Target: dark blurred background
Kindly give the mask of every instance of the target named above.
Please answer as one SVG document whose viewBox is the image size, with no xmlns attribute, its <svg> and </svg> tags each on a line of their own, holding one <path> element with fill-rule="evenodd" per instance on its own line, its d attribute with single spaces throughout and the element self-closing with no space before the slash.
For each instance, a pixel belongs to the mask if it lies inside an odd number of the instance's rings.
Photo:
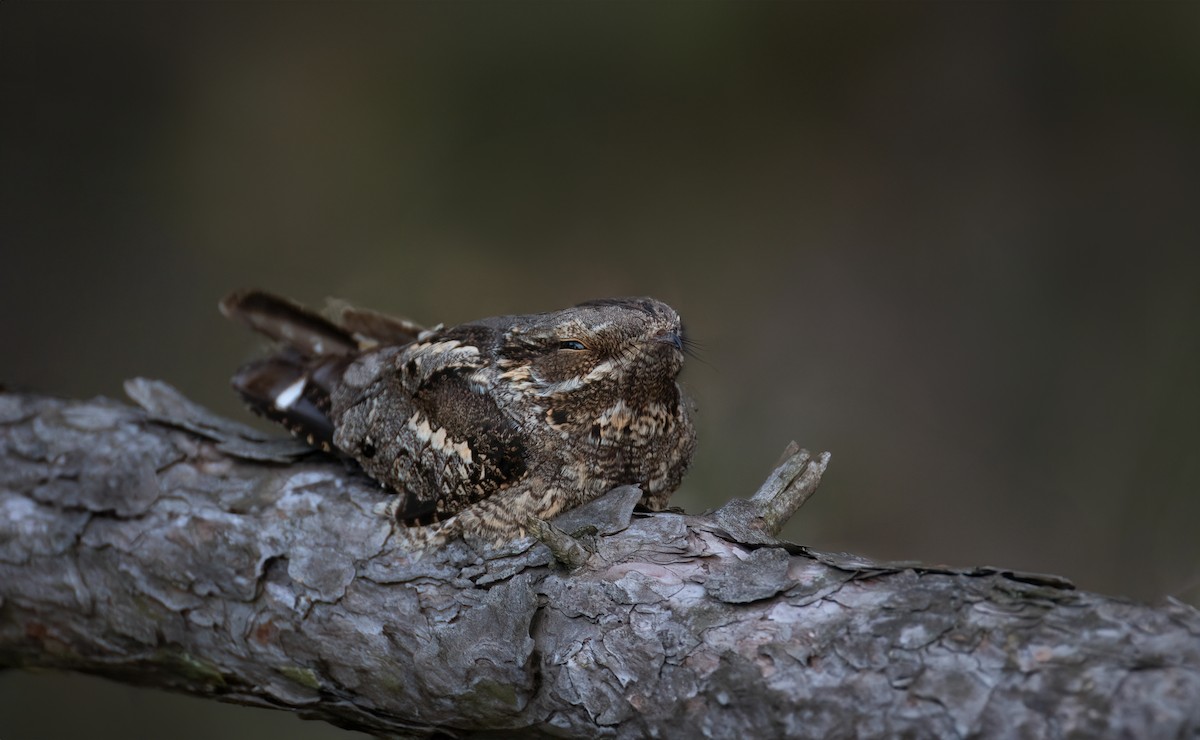
<svg viewBox="0 0 1200 740">
<path fill-rule="evenodd" d="M 552 309 L 597 296 L 651 294 L 674 304 L 703 348 L 684 376 L 700 407 L 701 448 L 675 503 L 695 512 L 753 492 L 790 439 L 835 454 L 826 481 L 785 534 L 813 547 L 961 565 L 988 564 L 1068 575 L 1084 588 L 1147 601 L 1200 598 L 1200 4 L 483 4 L 5 4 L 0 9 L 0 188 L 0 381 L 57 394 L 119 396 L 126 377 L 162 377 L 223 414 L 248 418 L 226 385 L 231 370 L 254 353 L 256 340 L 218 315 L 215 302 L 232 287 L 262 286 L 318 305 L 328 294 L 432 323 Z M 175 737 L 349 737 L 347 733 L 279 713 L 230 707 L 72 676 L 0 675 L 0 737 L 157 736 L 168 721 Z"/>
</svg>

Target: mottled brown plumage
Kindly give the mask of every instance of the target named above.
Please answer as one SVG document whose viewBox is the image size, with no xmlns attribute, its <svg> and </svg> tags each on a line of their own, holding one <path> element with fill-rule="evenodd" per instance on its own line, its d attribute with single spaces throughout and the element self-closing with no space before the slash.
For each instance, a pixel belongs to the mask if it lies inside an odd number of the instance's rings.
<svg viewBox="0 0 1200 740">
<path fill-rule="evenodd" d="M 690 404 L 675 381 L 684 360 L 683 328 L 674 309 L 651 298 L 602 299 L 552 313 L 488 318 L 454 327 L 425 330 L 407 321 L 342 305 L 337 318 L 329 321 L 281 298 L 255 291 L 234 293 L 221 302 L 222 311 L 281 343 L 279 353 L 241 368 L 232 382 L 253 408 L 327 450 L 336 450 L 356 460 L 369 475 L 398 494 L 394 514 L 416 542 L 429 543 L 460 535 L 495 543 L 523 535 L 528 517 L 548 518 L 624 484 L 641 485 L 648 508 L 662 509 L 689 466 L 695 443 Z"/>
</svg>

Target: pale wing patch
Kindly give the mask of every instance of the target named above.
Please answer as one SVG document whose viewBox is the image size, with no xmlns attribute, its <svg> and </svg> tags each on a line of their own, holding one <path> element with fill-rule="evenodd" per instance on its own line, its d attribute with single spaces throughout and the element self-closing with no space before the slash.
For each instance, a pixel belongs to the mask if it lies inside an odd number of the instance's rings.
<svg viewBox="0 0 1200 740">
<path fill-rule="evenodd" d="M 443 427 L 433 428 L 427 419 L 419 412 L 415 412 L 407 421 L 407 426 L 414 434 L 419 442 L 427 444 L 431 449 L 444 455 L 454 455 L 464 463 L 468 465 L 474 461 L 471 449 L 466 441 L 460 441 L 456 442 L 450 438 L 447 430 Z"/>
<path fill-rule="evenodd" d="M 286 411 L 300 398 L 307 383 L 307 378 L 302 376 L 277 394 L 273 402 L 275 407 L 281 411 Z"/>
<path fill-rule="evenodd" d="M 456 348 L 462 346 L 462 342 L 457 339 L 452 339 L 431 343 L 425 343 L 417 345 L 416 349 L 425 351 L 432 355 L 437 355 Z"/>
<path fill-rule="evenodd" d="M 415 412 L 407 421 L 409 429 L 413 431 L 420 442 L 428 442 L 431 436 L 432 431 L 427 419 L 423 418 L 420 412 Z"/>
</svg>

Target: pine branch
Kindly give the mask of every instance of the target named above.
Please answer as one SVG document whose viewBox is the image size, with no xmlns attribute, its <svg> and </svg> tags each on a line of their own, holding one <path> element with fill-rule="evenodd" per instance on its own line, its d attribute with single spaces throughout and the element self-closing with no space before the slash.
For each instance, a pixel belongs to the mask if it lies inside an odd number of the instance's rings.
<svg viewBox="0 0 1200 740">
<path fill-rule="evenodd" d="M 1200 732 L 1200 613 L 1177 602 L 1155 608 L 1073 590 L 1063 579 L 983 569 L 966 572 L 815 552 L 773 539 L 780 526 L 815 489 L 828 459 L 793 448 L 757 496 L 706 516 L 630 514 L 639 492 L 625 488 L 555 521 L 541 536 L 574 560 L 570 570 L 534 540 L 505 552 L 476 552 L 460 542 L 415 558 L 376 511 L 389 496 L 343 463 L 261 435 L 194 406 L 162 384 L 136 380 L 129 388 L 142 409 L 107 400 L 75 401 L 0 392 L 0 668 L 53 667 L 243 703 L 276 707 L 378 735 L 461 736 L 519 729 L 531 736 L 959 737 L 1193 736 Z"/>
</svg>

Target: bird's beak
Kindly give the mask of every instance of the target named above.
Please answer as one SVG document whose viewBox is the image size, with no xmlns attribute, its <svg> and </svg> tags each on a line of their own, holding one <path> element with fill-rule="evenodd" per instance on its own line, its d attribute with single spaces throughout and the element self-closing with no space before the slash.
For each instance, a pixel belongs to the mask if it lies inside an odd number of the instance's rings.
<svg viewBox="0 0 1200 740">
<path fill-rule="evenodd" d="M 678 350 L 682 351 L 684 346 L 682 336 L 678 331 L 667 330 L 657 334 L 654 338 L 655 341 L 672 345 Z"/>
</svg>

